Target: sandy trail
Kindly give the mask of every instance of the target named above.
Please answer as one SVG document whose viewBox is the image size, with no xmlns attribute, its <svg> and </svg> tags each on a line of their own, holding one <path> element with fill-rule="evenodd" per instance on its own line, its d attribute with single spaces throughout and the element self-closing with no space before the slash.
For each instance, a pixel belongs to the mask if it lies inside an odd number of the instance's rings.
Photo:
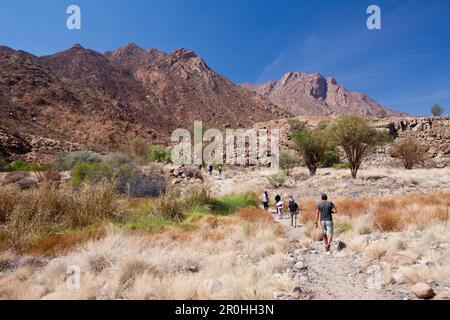
<svg viewBox="0 0 450 320">
<path fill-rule="evenodd" d="M 301 254 L 296 256 L 296 260 L 304 263 L 303 278 L 306 280 L 302 287 L 303 291 L 309 293 L 312 299 L 319 300 L 375 300 L 400 299 L 401 297 L 397 294 L 387 290 L 379 289 L 367 289 L 367 275 L 358 272 L 358 266 L 353 257 L 342 252 L 337 251 L 337 242 L 333 243 L 331 256 L 326 254 L 322 242 L 313 242 L 307 250 L 302 250 Z M 290 219 L 279 220 L 277 215 L 275 221 L 282 224 L 286 229 L 286 233 L 291 243 L 299 243 L 304 237 L 305 226 L 301 225 L 296 229 L 290 226 Z"/>
</svg>

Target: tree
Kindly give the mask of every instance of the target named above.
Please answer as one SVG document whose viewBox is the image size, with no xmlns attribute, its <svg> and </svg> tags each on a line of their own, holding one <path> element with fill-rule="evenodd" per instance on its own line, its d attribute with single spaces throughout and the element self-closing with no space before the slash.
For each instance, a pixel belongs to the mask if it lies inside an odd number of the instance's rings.
<svg viewBox="0 0 450 320">
<path fill-rule="evenodd" d="M 436 104 L 431 107 L 431 111 L 434 117 L 435 116 L 442 116 L 445 110 L 441 105 L 437 104 Z"/>
<path fill-rule="evenodd" d="M 280 153 L 279 162 L 280 168 L 285 172 L 286 176 L 290 176 L 293 168 L 298 164 L 298 162 L 297 157 L 293 154 L 289 152 L 282 152 Z"/>
<path fill-rule="evenodd" d="M 342 148 L 350 165 L 352 177 L 355 178 L 363 160 L 368 156 L 375 146 L 387 139 L 386 135 L 381 133 L 370 126 L 368 119 L 364 117 L 356 115 L 349 116 L 341 116 L 334 124 L 330 126 L 329 133 L 331 139 L 335 141 L 336 144 Z"/>
<path fill-rule="evenodd" d="M 327 149 L 327 142 L 324 136 L 321 132 L 314 131 L 307 128 L 300 129 L 302 130 L 294 132 L 292 136 L 295 147 L 302 156 L 306 165 L 310 172 L 312 176 L 316 174 L 317 169 L 317 165 L 322 158 L 324 154 Z"/>
<path fill-rule="evenodd" d="M 407 137 L 397 142 L 391 149 L 391 155 L 396 158 L 399 158 L 402 162 L 405 168 L 406 169 L 410 170 L 419 165 L 423 165 L 425 162 L 427 154 L 426 148 L 419 143 L 412 137 Z"/>
</svg>

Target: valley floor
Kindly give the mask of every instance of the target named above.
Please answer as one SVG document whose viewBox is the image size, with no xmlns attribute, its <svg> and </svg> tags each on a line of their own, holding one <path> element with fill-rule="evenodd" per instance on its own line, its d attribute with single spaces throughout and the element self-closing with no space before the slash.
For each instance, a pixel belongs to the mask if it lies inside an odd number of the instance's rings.
<svg viewBox="0 0 450 320">
<path fill-rule="evenodd" d="M 394 169 L 374 169 L 363 169 L 358 180 L 351 180 L 347 171 L 320 170 L 317 176 L 309 177 L 304 169 L 297 169 L 282 189 L 270 189 L 266 177 L 273 173 L 269 170 L 228 169 L 223 176 L 210 176 L 207 181 L 216 195 L 239 194 L 251 191 L 259 194 L 266 190 L 272 195 L 280 191 L 285 198 L 293 194 L 299 202 L 302 211 L 299 228 L 291 228 L 289 219 L 282 219 L 254 208 L 241 209 L 233 216 L 200 216 L 187 227 L 172 226 L 156 233 L 125 231 L 114 226 L 107 226 L 103 236 L 50 256 L 30 255 L 18 255 L 12 251 L 0 252 L 0 299 L 258 299 L 307 300 L 316 299 L 349 300 L 366 299 L 401 300 L 418 298 L 411 289 L 416 283 L 425 283 L 436 294 L 435 299 L 450 299 L 450 226 L 448 222 L 448 204 L 450 200 L 450 169 L 405 171 Z M 340 214 L 336 218 L 336 235 L 332 255 L 326 255 L 317 230 L 312 225 L 314 210 L 319 194 L 326 192 L 336 203 Z M 80 270 L 80 288 L 68 288 L 68 281 L 72 281 L 74 270 Z"/>
</svg>

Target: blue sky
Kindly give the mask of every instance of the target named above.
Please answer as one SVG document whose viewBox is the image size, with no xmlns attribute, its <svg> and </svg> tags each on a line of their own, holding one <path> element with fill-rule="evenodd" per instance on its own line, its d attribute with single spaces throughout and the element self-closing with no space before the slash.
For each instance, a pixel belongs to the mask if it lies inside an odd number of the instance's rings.
<svg viewBox="0 0 450 320">
<path fill-rule="evenodd" d="M 367 93 L 377 101 L 396 110 L 418 115 L 429 113 L 429 107 L 435 103 L 441 103 L 450 112 L 450 0 L 378 0 L 366 1 L 362 0 L 320 1 L 280 0 L 276 1 L 262 0 L 162 0 L 158 1 L 108 0 L 67 0 L 14 1 L 0 0 L 0 44 L 42 55 L 66 49 L 76 43 L 100 51 L 112 50 L 132 41 L 145 48 L 156 48 L 169 52 L 182 47 L 196 51 L 214 69 L 237 83 L 248 82 L 254 83 L 279 78 L 288 71 L 317 72 L 327 76 L 333 76 L 349 90 Z M 82 12 L 82 30 L 72 32 L 66 28 L 66 7 L 71 4 L 80 5 Z M 380 5 L 382 12 L 382 30 L 368 30 L 366 26 L 366 8 L 372 4 Z"/>
</svg>

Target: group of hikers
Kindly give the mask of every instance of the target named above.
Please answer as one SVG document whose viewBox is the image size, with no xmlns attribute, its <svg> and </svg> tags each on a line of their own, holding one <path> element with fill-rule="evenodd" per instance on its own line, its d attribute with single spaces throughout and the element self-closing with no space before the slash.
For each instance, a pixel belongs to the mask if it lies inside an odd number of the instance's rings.
<svg viewBox="0 0 450 320">
<path fill-rule="evenodd" d="M 315 227 L 319 229 L 319 222 L 322 229 L 326 253 L 330 253 L 334 231 L 333 214 L 337 214 L 337 209 L 333 202 L 328 201 L 328 196 L 324 193 L 321 197 L 321 202 L 317 205 L 317 209 L 315 221 Z M 287 208 L 291 219 L 291 226 L 297 229 L 297 222 L 300 211 L 300 206 L 295 200 L 293 196 L 290 195 Z M 279 193 L 274 197 L 276 210 L 274 213 L 278 215 L 281 221 L 285 216 L 285 204 L 281 195 Z M 270 198 L 268 192 L 265 191 L 262 198 L 263 206 L 266 211 L 269 211 Z"/>
<path fill-rule="evenodd" d="M 213 174 L 214 169 L 213 165 L 209 164 L 207 167 L 207 169 L 209 176 L 212 176 Z M 223 172 L 222 166 L 219 166 L 217 169 L 219 176 L 222 176 L 222 172 Z M 199 169 L 201 169 L 200 167 Z"/>
</svg>

